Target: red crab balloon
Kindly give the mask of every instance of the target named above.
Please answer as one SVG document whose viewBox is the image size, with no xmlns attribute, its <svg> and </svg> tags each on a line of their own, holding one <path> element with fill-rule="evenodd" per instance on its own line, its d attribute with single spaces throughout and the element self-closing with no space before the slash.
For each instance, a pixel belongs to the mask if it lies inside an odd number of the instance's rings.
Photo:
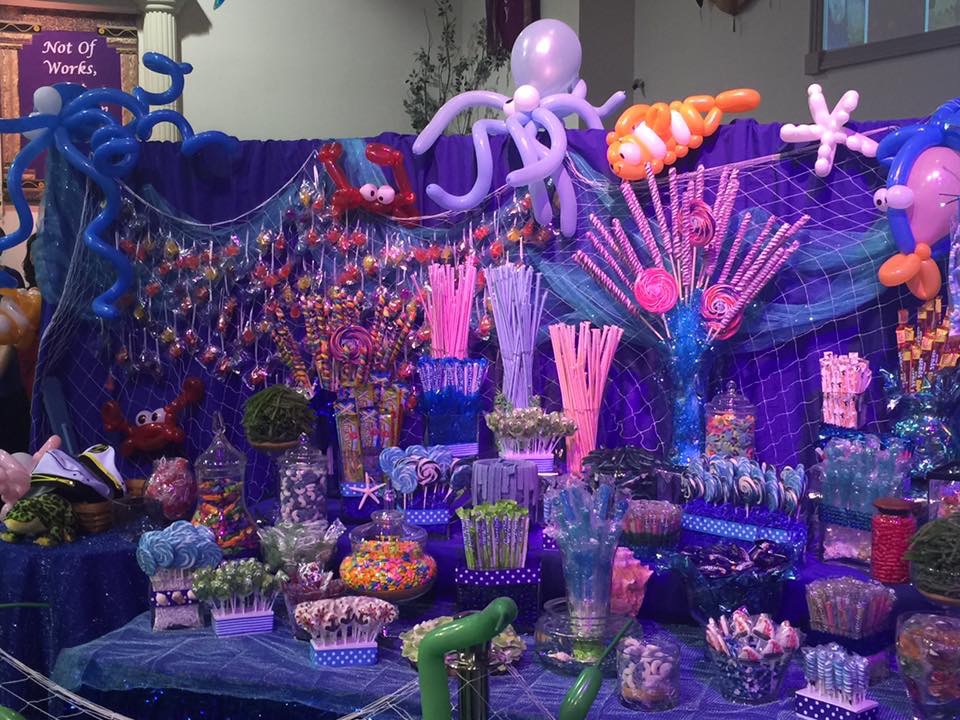
<svg viewBox="0 0 960 720">
<path fill-rule="evenodd" d="M 118 431 L 126 436 L 120 447 L 120 452 L 126 458 L 135 453 L 151 453 L 159 451 L 170 445 L 181 445 L 185 438 L 185 433 L 178 423 L 178 416 L 187 406 L 199 403 L 204 393 L 204 383 L 197 378 L 191 377 L 184 381 L 180 394 L 172 401 L 162 408 L 154 410 L 142 410 L 138 412 L 132 425 L 126 420 L 118 403 L 112 399 L 102 406 L 101 414 L 104 426 L 107 431 Z"/>
</svg>

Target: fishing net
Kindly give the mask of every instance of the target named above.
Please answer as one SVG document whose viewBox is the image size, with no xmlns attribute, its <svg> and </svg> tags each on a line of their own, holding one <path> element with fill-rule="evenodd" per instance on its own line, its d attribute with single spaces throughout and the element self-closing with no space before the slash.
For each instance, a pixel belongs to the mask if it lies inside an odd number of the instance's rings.
<svg viewBox="0 0 960 720">
<path fill-rule="evenodd" d="M 79 229 L 94 210 L 98 198 L 54 159 L 52 171 L 67 178 L 50 192 L 44 233 L 68 252 L 69 263 L 41 258 L 41 274 L 64 279 L 43 290 L 59 301 L 43 335 L 37 379 L 49 411 L 35 413 L 35 440 L 69 423 L 78 448 L 103 440 L 100 407 L 108 398 L 116 399 L 131 422 L 138 410 L 162 407 L 176 396 L 185 377 L 198 376 L 206 383 L 207 399 L 183 415 L 187 456 L 195 457 L 209 443 L 212 413 L 222 411 L 233 443 L 246 449 L 240 424 L 243 403 L 259 386 L 249 382 L 252 367 L 266 372 L 267 383 L 289 376 L 268 333 L 246 347 L 238 339 L 244 325 L 264 318 L 264 302 L 305 276 L 324 289 L 340 281 L 345 270 L 359 274 L 361 281 L 352 287 L 372 294 L 379 287 L 412 289 L 414 276 L 423 283 L 429 246 L 440 245 L 446 258 L 459 258 L 474 250 L 485 265 L 518 260 L 541 271 L 548 294 L 534 364 L 534 387 L 548 409 L 559 409 L 560 395 L 546 325 L 583 320 L 622 325 L 625 331 L 604 396 L 598 439 L 599 446 L 635 445 L 663 454 L 671 445 L 671 388 L 665 380 L 664 358 L 641 325 L 629 316 L 572 260 L 575 250 L 591 251 L 584 238 L 564 239 L 534 223 L 523 195 L 503 186 L 491 193 L 481 210 L 430 217 L 425 228 L 356 212 L 337 223 L 311 205 L 333 189 L 312 155 L 275 195 L 236 219 L 213 225 L 198 223 L 171 210 L 159 196 L 127 190 L 116 244 L 138 260 L 136 286 L 125 321 L 107 325 L 92 316 L 89 303 L 112 281 L 109 270 L 78 241 Z M 862 353 L 875 369 L 893 363 L 895 311 L 912 302 L 903 291 L 883 289 L 876 280 L 877 267 L 895 251 L 884 216 L 873 206 L 872 192 L 883 184 L 883 173 L 874 161 L 841 151 L 829 179 L 820 179 L 812 171 L 816 148 L 802 148 L 786 154 L 746 159 L 736 164 L 740 182 L 731 228 L 744 211 L 792 224 L 805 214 L 811 218 L 798 236 L 800 247 L 747 311 L 738 334 L 714 347 L 706 394 L 710 395 L 731 378 L 758 408 L 756 457 L 779 465 L 811 461 L 820 418 L 819 356 L 825 351 Z M 581 228 L 589 227 L 591 212 L 606 224 L 617 217 L 637 244 L 636 229 L 619 189 L 571 152 L 567 163 L 577 190 Z M 248 496 L 253 502 L 272 494 L 269 457 L 251 450 Z M 206 275 L 205 252 L 223 258 L 227 246 L 235 247 L 233 281 L 223 272 Z M 880 429 L 883 397 L 877 382 L 867 395 L 867 431 Z M 347 235 L 364 233 L 365 246 L 338 251 L 326 234 L 332 225 Z M 347 174 L 377 184 L 386 182 L 381 170 L 360 158 Z M 258 264 L 274 273 L 288 265 L 288 277 L 272 290 L 254 278 Z M 497 360 L 495 329 L 491 338 L 472 337 L 471 354 Z M 171 359 L 170 348 L 192 328 L 197 346 Z M 405 426 L 402 443 L 421 442 L 420 424 L 414 412 Z M 161 263 L 199 256 L 199 265 L 158 274 Z M 723 166 L 706 169 L 706 200 L 711 203 Z M 233 361 L 227 369 L 200 360 L 209 346 Z M 237 302 L 229 323 L 218 328 L 218 320 L 228 297 Z M 500 376 L 499 363 L 488 378 L 487 403 L 491 403 Z M 647 215 L 653 216 L 646 184 L 634 185 Z M 304 337 L 303 318 L 285 318 L 296 340 Z M 478 292 L 474 325 L 488 312 Z M 362 156 L 360 141 L 343 141 L 349 153 Z M 366 275 L 366 256 L 376 258 L 378 268 Z M 403 355 L 414 362 L 418 351 L 407 344 Z M 403 261 L 389 263 L 390 249 Z M 307 242 L 310 229 L 320 237 Z"/>
</svg>

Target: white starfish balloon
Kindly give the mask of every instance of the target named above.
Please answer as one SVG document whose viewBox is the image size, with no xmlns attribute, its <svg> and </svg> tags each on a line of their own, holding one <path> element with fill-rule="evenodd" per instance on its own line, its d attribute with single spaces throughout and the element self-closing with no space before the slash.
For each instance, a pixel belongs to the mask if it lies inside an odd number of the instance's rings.
<svg viewBox="0 0 960 720">
<path fill-rule="evenodd" d="M 838 145 L 844 145 L 853 152 L 858 152 L 867 157 L 876 157 L 878 143 L 865 135 L 848 131 L 845 126 L 858 104 L 860 94 L 854 90 L 848 90 L 840 99 L 832 111 L 828 111 L 826 100 L 820 84 L 811 84 L 808 89 L 808 103 L 813 123 L 800 125 L 786 124 L 781 127 L 780 134 L 781 140 L 788 143 L 797 143 L 815 141 L 819 141 L 818 158 L 815 164 L 815 171 L 818 176 L 825 177 L 831 172 L 836 151 Z"/>
</svg>

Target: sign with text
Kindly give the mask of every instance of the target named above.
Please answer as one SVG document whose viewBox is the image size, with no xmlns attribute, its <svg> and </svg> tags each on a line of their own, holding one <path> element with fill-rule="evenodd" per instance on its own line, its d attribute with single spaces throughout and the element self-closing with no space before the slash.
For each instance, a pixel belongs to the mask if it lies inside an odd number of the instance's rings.
<svg viewBox="0 0 960 720">
<path fill-rule="evenodd" d="M 38 88 L 62 83 L 78 83 L 88 88 L 107 87 L 121 89 L 121 66 L 119 53 L 107 44 L 107 39 L 93 32 L 65 31 L 41 31 L 33 35 L 32 41 L 21 48 L 19 54 L 19 95 L 21 114 L 26 115 L 33 110 L 33 95 Z M 110 106 L 105 108 L 120 121 L 121 117 L 120 107 Z M 32 165 L 38 176 L 43 174 L 42 158 Z"/>
</svg>

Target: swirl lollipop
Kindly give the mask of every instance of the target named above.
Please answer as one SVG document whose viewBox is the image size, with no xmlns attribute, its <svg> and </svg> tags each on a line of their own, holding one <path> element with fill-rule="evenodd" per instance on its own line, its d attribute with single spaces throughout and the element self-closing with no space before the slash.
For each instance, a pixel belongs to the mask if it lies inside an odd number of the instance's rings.
<svg viewBox="0 0 960 720">
<path fill-rule="evenodd" d="M 757 478 L 749 474 L 739 476 L 737 483 L 737 489 L 742 501 L 746 506 L 748 516 L 751 505 L 759 505 L 763 500 L 764 486 Z"/>
<path fill-rule="evenodd" d="M 676 281 L 670 273 L 661 268 L 647 268 L 640 271 L 634 284 L 633 289 L 634 296 L 641 307 L 648 312 L 660 314 L 666 313 L 675 306 L 679 298 L 679 294 Z"/>
<path fill-rule="evenodd" d="M 397 464 L 406 455 L 400 447 L 388 447 L 381 451 L 379 458 L 379 466 L 382 471 L 388 475 L 392 473 Z"/>
<path fill-rule="evenodd" d="M 416 466 L 418 480 L 421 487 L 425 487 L 438 481 L 442 473 L 440 466 L 437 462 L 427 457 L 422 457 L 418 459 Z"/>
<path fill-rule="evenodd" d="M 701 200 L 694 200 L 687 206 L 686 217 L 687 224 L 686 229 L 691 246 L 700 248 L 708 246 L 714 237 L 716 229 L 716 221 L 709 206 Z"/>
<path fill-rule="evenodd" d="M 420 445 L 410 445 L 404 452 L 407 457 L 424 457 L 429 455 L 428 451 L 424 446 Z"/>
<path fill-rule="evenodd" d="M 357 367 L 359 373 L 365 368 L 373 350 L 373 339 L 368 329 L 358 325 L 347 325 L 336 328 L 331 336 L 330 345 L 330 356 L 336 361 Z"/>
<path fill-rule="evenodd" d="M 395 490 L 405 495 L 413 493 L 418 488 L 417 459 L 406 457 L 399 462 L 395 467 L 392 473 L 391 478 L 392 485 Z"/>
<path fill-rule="evenodd" d="M 435 445 L 427 448 L 427 456 L 439 464 L 443 468 L 450 468 L 454 461 L 453 455 L 447 447 L 442 445 Z"/>
</svg>

